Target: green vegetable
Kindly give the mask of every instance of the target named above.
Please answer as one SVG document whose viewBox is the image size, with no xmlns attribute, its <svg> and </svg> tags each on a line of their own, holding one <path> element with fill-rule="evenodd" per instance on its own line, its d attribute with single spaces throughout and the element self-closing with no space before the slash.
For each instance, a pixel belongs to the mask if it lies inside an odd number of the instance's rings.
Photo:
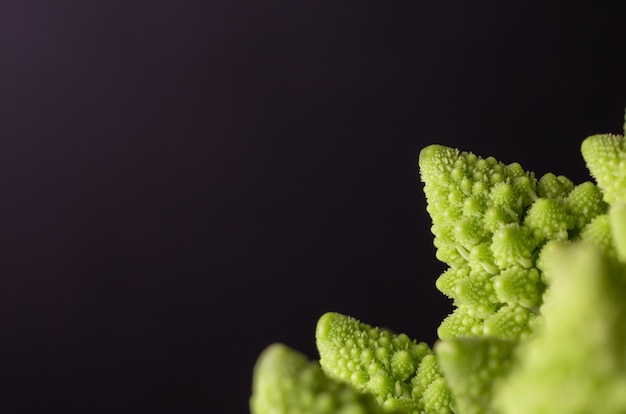
<svg viewBox="0 0 626 414">
<path fill-rule="evenodd" d="M 322 371 L 318 363 L 313 361 L 309 361 L 306 356 L 282 344 L 274 343 L 264 350 L 259 357 L 254 370 L 253 395 L 250 403 L 252 412 L 269 413 L 299 414 L 303 413 L 320 414 L 381 414 L 385 412 L 372 395 L 360 392 L 344 383 L 330 379 Z"/>
<path fill-rule="evenodd" d="M 544 320 L 535 337 L 520 346 L 517 366 L 513 369 L 496 396 L 495 405 L 502 413 L 513 414 L 531 413 L 540 414 L 565 413 L 579 414 L 588 413 L 626 413 L 626 330 L 624 324 L 626 316 L 626 265 L 604 254 L 602 250 L 585 242 L 567 246 L 560 246 L 550 251 L 545 260 L 548 265 L 545 271 L 549 273 L 550 285 L 541 309 Z"/>
<path fill-rule="evenodd" d="M 451 401 L 449 390 L 438 368 L 436 359 L 426 343 L 417 343 L 404 334 L 396 335 L 388 331 L 366 325 L 350 317 L 336 313 L 327 313 L 319 319 L 316 331 L 317 348 L 320 354 L 320 363 L 325 372 L 331 377 L 349 383 L 359 391 L 369 392 L 375 395 L 382 407 L 389 410 L 401 408 L 411 413 L 425 411 L 430 412 L 449 413 Z"/>
<path fill-rule="evenodd" d="M 621 135 L 599 133 L 582 141 L 581 152 L 592 180 L 576 184 L 566 177 L 549 173 L 539 178 L 517 163 L 505 164 L 492 157 L 483 158 L 470 152 L 435 144 L 422 148 L 418 162 L 438 259 L 449 267 L 434 281 L 437 289 L 451 300 L 454 308 L 437 329 L 439 339 L 432 348 L 403 334 L 367 325 L 350 316 L 329 312 L 319 318 L 315 335 L 320 360 L 312 361 L 284 344 L 273 344 L 261 353 L 254 369 L 251 414 L 301 413 L 494 414 L 588 413 L 619 414 L 626 412 L 626 228 L 626 139 Z"/>
</svg>

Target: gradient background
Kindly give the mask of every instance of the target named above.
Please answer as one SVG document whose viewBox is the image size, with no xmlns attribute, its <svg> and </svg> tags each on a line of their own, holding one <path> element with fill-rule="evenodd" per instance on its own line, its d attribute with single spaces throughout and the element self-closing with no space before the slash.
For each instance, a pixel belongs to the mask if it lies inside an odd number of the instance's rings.
<svg viewBox="0 0 626 414">
<path fill-rule="evenodd" d="M 438 323 L 453 307 L 433 286 L 444 266 L 436 260 L 416 164 L 419 150 L 432 142 L 454 146 L 509 163 L 518 160 L 526 170 L 567 175 L 577 183 L 590 179 L 578 150 L 582 140 L 593 133 L 622 131 L 626 94 L 624 7 L 615 2 L 588 6 L 548 7 L 542 2 L 505 2 L 491 7 L 441 1 L 202 2 L 198 1 L 3 1 L 0 5 L 0 145 L 1 174 L 0 371 L 2 413 L 31 413 L 38 409 L 80 413 L 247 413 L 253 362 L 264 347 L 279 340 L 315 358 L 314 331 L 318 316 L 333 309 L 433 344 Z"/>
</svg>

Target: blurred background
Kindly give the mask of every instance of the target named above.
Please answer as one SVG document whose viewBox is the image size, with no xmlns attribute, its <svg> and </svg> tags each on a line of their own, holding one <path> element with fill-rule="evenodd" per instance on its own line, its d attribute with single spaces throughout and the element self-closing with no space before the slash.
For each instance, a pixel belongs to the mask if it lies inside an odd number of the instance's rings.
<svg viewBox="0 0 626 414">
<path fill-rule="evenodd" d="M 323 312 L 338 311 L 433 344 L 437 325 L 453 308 L 433 283 L 445 267 L 436 260 L 416 161 L 421 148 L 434 142 L 508 162 L 516 162 L 540 176 L 547 172 L 566 175 L 577 183 L 590 179 L 579 151 L 581 140 L 594 133 L 621 133 L 626 105 L 626 33 L 620 1 L 555 7 L 539 2 L 503 2 L 485 7 L 472 2 L 421 1 L 221 2 L 183 1 L 5 1 L 0 4 L 0 154 L 1 170 L 0 375 L 4 379 L 0 399 L 3 413 L 32 413 L 34 409 L 61 409 L 68 413 L 247 413 L 253 365 L 259 353 L 272 342 L 283 342 L 315 359 L 314 326 Z"/>
</svg>

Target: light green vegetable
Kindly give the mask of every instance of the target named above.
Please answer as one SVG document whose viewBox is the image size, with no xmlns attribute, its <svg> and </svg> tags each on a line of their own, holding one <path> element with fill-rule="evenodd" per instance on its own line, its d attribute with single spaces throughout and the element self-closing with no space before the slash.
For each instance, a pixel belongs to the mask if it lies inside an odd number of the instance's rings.
<svg viewBox="0 0 626 414">
<path fill-rule="evenodd" d="M 328 378 L 322 371 L 318 363 L 313 361 L 309 361 L 306 356 L 282 344 L 277 343 L 271 345 L 263 351 L 259 357 L 254 370 L 253 393 L 250 403 L 251 411 L 257 413 L 301 414 L 305 413 L 318 414 L 377 414 L 385 412 L 372 395 L 358 391 L 343 383 Z"/>
<path fill-rule="evenodd" d="M 506 375 L 513 362 L 513 353 L 517 345 L 516 341 L 489 336 L 481 337 L 463 337 L 437 342 L 435 349 L 439 362 L 446 374 L 446 379 L 455 393 L 455 404 L 458 412 L 467 414 L 490 413 L 496 412 L 493 408 L 491 402 L 499 381 Z"/>
<path fill-rule="evenodd" d="M 369 392 L 375 395 L 382 407 L 389 410 L 397 408 L 402 408 L 411 413 L 431 412 L 436 413 L 450 413 L 450 393 L 440 372 L 431 350 L 426 343 L 417 343 L 404 334 L 397 335 L 385 330 L 373 327 L 341 314 L 329 312 L 322 316 L 318 322 L 316 333 L 317 348 L 320 354 L 320 365 L 330 377 L 350 383 L 359 391 Z"/>
<path fill-rule="evenodd" d="M 482 158 L 470 153 L 438 145 L 430 145 L 421 151 L 419 159 L 420 175 L 424 185 L 428 211 L 433 221 L 432 230 L 438 258 L 450 266 L 437 281 L 436 286 L 453 301 L 457 308 L 439 327 L 438 336 L 443 339 L 459 337 L 488 335 L 508 339 L 524 338 L 530 335 L 545 286 L 536 263 L 539 252 L 547 242 L 569 240 L 578 236 L 585 226 L 597 216 L 607 211 L 600 191 L 591 181 L 575 186 L 568 178 L 548 173 L 539 179 L 516 163 L 506 165 L 491 158 Z"/>
<path fill-rule="evenodd" d="M 621 414 L 626 412 L 626 245 L 626 140 L 623 135 L 599 134 L 583 140 L 580 151 L 593 179 L 576 185 L 565 176 L 548 173 L 539 178 L 517 163 L 505 164 L 492 157 L 481 158 L 473 153 L 435 144 L 422 148 L 418 162 L 438 259 L 449 267 L 434 281 L 437 289 L 450 299 L 454 308 L 437 329 L 439 340 L 432 347 L 403 335 L 363 323 L 352 317 L 331 312 L 322 315 L 315 330 L 319 361 L 311 361 L 283 344 L 270 345 L 261 355 L 254 369 L 251 414 L 303 413 L 369 413 L 390 412 L 410 414 L 454 413 L 458 414 L 585 413 Z"/>
<path fill-rule="evenodd" d="M 495 403 L 502 413 L 513 414 L 593 413 L 616 414 L 626 412 L 626 330 L 624 324 L 626 313 L 626 266 L 605 255 L 603 251 L 592 245 L 578 243 L 570 246 L 561 246 L 550 251 L 545 259 L 550 285 L 541 309 L 544 320 L 535 337 L 520 346 L 518 366 L 514 368 L 498 392 Z"/>
</svg>

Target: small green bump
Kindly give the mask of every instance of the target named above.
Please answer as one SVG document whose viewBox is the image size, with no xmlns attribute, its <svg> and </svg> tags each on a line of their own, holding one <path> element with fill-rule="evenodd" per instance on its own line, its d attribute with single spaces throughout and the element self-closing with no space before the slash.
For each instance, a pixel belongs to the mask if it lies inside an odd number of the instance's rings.
<svg viewBox="0 0 626 414">
<path fill-rule="evenodd" d="M 391 364 L 392 371 L 395 377 L 405 380 L 415 373 L 416 367 L 414 364 L 414 361 L 410 353 L 406 350 L 399 350 L 394 353 L 392 357 Z"/>
<path fill-rule="evenodd" d="M 503 226 L 514 223 L 518 225 L 519 221 L 518 218 L 512 215 L 502 206 L 491 206 L 486 209 L 483 217 L 483 221 L 485 229 L 492 233 L 494 232 Z"/>
<path fill-rule="evenodd" d="M 484 321 L 484 331 L 485 335 L 491 336 L 504 339 L 518 339 L 527 337 L 530 333 L 530 329 L 537 314 L 530 310 L 520 305 L 505 305 Z"/>
<path fill-rule="evenodd" d="M 468 414 L 493 413 L 492 397 L 497 391 L 495 385 L 499 379 L 505 377 L 513 363 L 514 359 L 513 353 L 517 345 L 517 341 L 506 340 L 490 337 L 475 337 L 473 338 L 460 338 L 437 342 L 434 349 L 445 377 L 448 381 L 449 386 L 457 408 L 457 412 Z"/>
<path fill-rule="evenodd" d="M 609 204 L 619 200 L 623 200 L 626 196 L 624 190 L 626 187 L 626 150 L 624 137 L 620 135 L 610 134 L 596 134 L 585 139 L 581 145 L 581 153 L 591 174 L 595 179 L 597 184 L 603 192 L 604 200 Z"/>
<path fill-rule="evenodd" d="M 493 288 L 490 273 L 484 272 L 472 272 L 469 277 L 463 279 L 458 282 L 454 292 L 454 297 L 458 305 L 464 305 L 474 310 L 474 316 L 481 317 L 485 317 L 493 313 L 497 304 L 497 298 Z"/>
<path fill-rule="evenodd" d="M 458 157 L 459 151 L 455 149 L 436 144 L 432 144 L 423 148 L 420 152 L 418 162 L 420 173 L 425 180 L 427 181 L 433 178 L 439 177 L 447 171 Z"/>
<path fill-rule="evenodd" d="M 613 245 L 617 254 L 618 259 L 622 262 L 626 262 L 626 202 L 616 202 L 609 208 L 609 215 L 611 230 Z"/>
<path fill-rule="evenodd" d="M 249 403 L 251 414 L 273 414 L 277 413 L 290 414 L 335 414 L 339 413 L 364 414 L 382 414 L 386 411 L 380 406 L 372 394 L 358 391 L 325 375 L 317 361 L 311 361 L 303 354 L 294 350 L 283 344 L 275 343 L 263 350 L 256 361 L 253 372 L 252 393 Z M 409 414 L 404 411 L 397 411 L 396 414 Z"/>
<path fill-rule="evenodd" d="M 449 315 L 442 321 L 437 330 L 438 337 L 442 339 L 447 339 L 462 336 L 472 336 L 481 335 L 484 333 L 483 320 L 480 318 L 472 315 L 472 311 L 471 307 L 465 306 L 459 306 Z"/>
<path fill-rule="evenodd" d="M 331 329 L 333 322 L 334 317 L 338 314 L 331 312 L 327 312 L 320 317 L 317 323 L 316 330 L 316 337 L 323 338 L 327 337 Z"/>
<path fill-rule="evenodd" d="M 542 198 L 555 199 L 562 199 L 568 196 L 574 187 L 573 182 L 564 176 L 557 176 L 552 173 L 547 173 L 540 178 L 537 187 L 538 196 Z"/>
<path fill-rule="evenodd" d="M 608 213 L 597 216 L 586 225 L 581 233 L 581 239 L 594 245 L 603 250 L 606 254 L 617 257 L 617 253 L 614 246 L 610 218 Z"/>
<path fill-rule="evenodd" d="M 545 286 L 541 280 L 540 271 L 534 267 L 528 269 L 518 265 L 514 265 L 501 271 L 493 280 L 494 290 L 500 302 L 510 304 L 519 304 L 527 308 L 532 308 L 538 305 Z"/>
<path fill-rule="evenodd" d="M 532 257 L 535 249 L 537 248 L 538 244 L 529 228 L 513 224 L 509 224 L 498 229 L 493 235 L 491 247 L 496 265 L 502 269 L 517 264 L 521 264 L 525 267 L 531 267 L 533 264 Z"/>
<path fill-rule="evenodd" d="M 439 277 L 436 281 L 435 284 L 438 290 L 439 290 L 445 295 L 450 298 L 454 298 L 456 288 L 461 280 L 469 276 L 471 269 L 467 266 L 463 266 L 459 267 L 450 267 L 443 273 Z"/>
<path fill-rule="evenodd" d="M 419 413 L 422 408 L 421 393 L 417 399 L 413 397 L 411 382 L 421 361 L 432 353 L 427 344 L 414 341 L 404 334 L 395 334 L 385 329 L 370 326 L 351 317 L 337 313 L 326 313 L 319 319 L 316 338 L 322 370 L 330 377 L 349 384 L 357 390 L 374 394 L 383 406 L 403 407 L 413 414 Z M 387 402 L 391 399 L 400 399 L 403 401 Z"/>
<path fill-rule="evenodd" d="M 565 203 L 555 199 L 545 198 L 539 198 L 528 210 L 524 220 L 524 225 L 528 226 L 537 240 L 541 241 L 550 240 L 567 240 L 569 237 L 568 230 L 574 228 L 576 222 L 573 216 L 570 215 Z"/>
<path fill-rule="evenodd" d="M 469 249 L 473 246 L 481 242 L 487 235 L 483 229 L 481 221 L 477 218 L 468 218 L 460 221 L 454 226 L 454 232 L 455 240 L 463 246 L 464 248 Z"/>
</svg>

